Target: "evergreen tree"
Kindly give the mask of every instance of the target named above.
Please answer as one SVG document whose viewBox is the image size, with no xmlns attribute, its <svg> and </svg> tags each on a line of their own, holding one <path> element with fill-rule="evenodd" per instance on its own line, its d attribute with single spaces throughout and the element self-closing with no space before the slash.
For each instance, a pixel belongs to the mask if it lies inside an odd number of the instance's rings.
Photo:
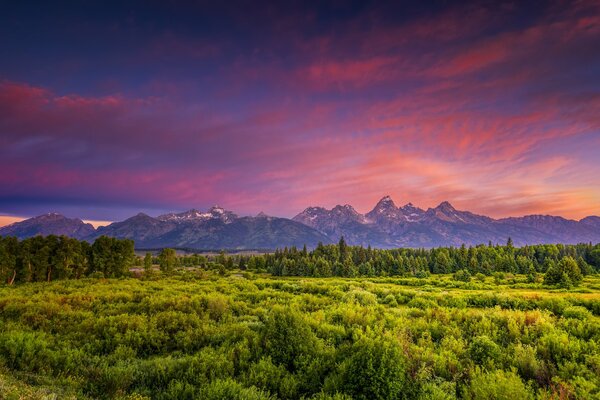
<svg viewBox="0 0 600 400">
<path fill-rule="evenodd" d="M 582 274 L 576 261 L 571 257 L 567 256 L 562 258 L 557 264 L 555 264 L 548 269 L 544 277 L 544 283 L 551 285 L 558 285 L 562 287 L 569 287 L 573 285 L 577 286 L 582 281 Z"/>
</svg>

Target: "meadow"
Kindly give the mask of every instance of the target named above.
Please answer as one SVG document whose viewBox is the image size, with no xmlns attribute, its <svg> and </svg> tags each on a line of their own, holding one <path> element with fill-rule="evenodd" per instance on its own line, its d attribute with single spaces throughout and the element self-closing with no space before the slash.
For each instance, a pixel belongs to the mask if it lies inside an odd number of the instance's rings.
<svg viewBox="0 0 600 400">
<path fill-rule="evenodd" d="M 284 277 L 250 271 L 177 267 L 173 273 L 149 270 L 136 277 L 73 279 L 0 286 L 0 398 L 7 399 L 321 399 L 600 399 L 600 276 L 588 273 L 577 287 L 563 288 L 547 285 L 524 274 L 501 274 L 462 281 L 456 274 L 437 274 L 421 277 Z"/>
</svg>

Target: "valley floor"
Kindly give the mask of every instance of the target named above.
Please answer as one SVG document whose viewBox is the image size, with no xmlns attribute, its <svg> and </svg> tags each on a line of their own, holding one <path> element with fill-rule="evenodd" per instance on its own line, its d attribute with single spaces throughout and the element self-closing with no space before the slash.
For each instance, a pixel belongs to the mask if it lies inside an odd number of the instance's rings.
<svg viewBox="0 0 600 400">
<path fill-rule="evenodd" d="M 522 275 L 501 280 L 488 277 L 485 282 L 457 282 L 449 275 L 435 275 L 428 278 L 279 278 L 240 271 L 226 276 L 195 270 L 179 272 L 170 277 L 111 279 L 87 279 L 0 287 L 0 399 L 97 398 L 140 399 L 456 399 L 600 399 L 600 276 L 588 276 L 577 290 L 560 290 L 528 283 Z"/>
</svg>

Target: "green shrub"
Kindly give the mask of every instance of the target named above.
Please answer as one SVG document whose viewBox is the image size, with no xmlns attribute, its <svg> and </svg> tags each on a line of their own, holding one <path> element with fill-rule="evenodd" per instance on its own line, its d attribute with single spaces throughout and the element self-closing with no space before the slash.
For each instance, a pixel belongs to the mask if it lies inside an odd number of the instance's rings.
<svg viewBox="0 0 600 400">
<path fill-rule="evenodd" d="M 465 269 L 461 269 L 461 270 L 456 271 L 453 276 L 453 279 L 457 281 L 468 282 L 470 282 L 471 278 L 471 274 Z"/>
<path fill-rule="evenodd" d="M 475 363 L 479 365 L 492 364 L 498 360 L 500 356 L 501 351 L 498 345 L 488 337 L 483 335 L 475 337 L 469 347 L 468 351 L 471 358 Z"/>
<path fill-rule="evenodd" d="M 301 314 L 297 311 L 287 308 L 275 307 L 267 317 L 262 335 L 263 347 L 274 363 L 284 365 L 289 371 L 294 371 L 301 368 L 308 363 L 317 352 L 319 345 L 319 341 Z"/>
<path fill-rule="evenodd" d="M 524 384 L 518 375 L 512 371 L 508 372 L 501 370 L 497 370 L 490 372 L 484 372 L 478 369 L 472 377 L 470 383 L 465 389 L 464 398 L 468 400 L 533 400 L 533 395 L 528 386 Z"/>
<path fill-rule="evenodd" d="M 423 298 L 421 297 L 416 297 L 407 303 L 408 308 L 409 307 L 416 308 L 425 310 L 426 309 L 433 308 L 437 308 L 438 304 L 432 300 Z"/>
<path fill-rule="evenodd" d="M 364 338 L 353 344 L 348 357 L 342 364 L 341 369 L 342 380 L 340 391 L 348 394 L 354 399 L 400 399 L 405 389 L 406 381 L 406 361 L 398 344 L 388 339 L 368 339 Z"/>
<path fill-rule="evenodd" d="M 570 318 L 582 320 L 587 320 L 591 318 L 592 317 L 592 313 L 584 307 L 578 306 L 573 306 L 565 308 L 562 314 L 564 318 Z"/>
<path fill-rule="evenodd" d="M 200 388 L 199 395 L 195 398 L 200 398 L 204 400 L 275 400 L 275 397 L 266 392 L 260 390 L 255 387 L 250 387 L 248 388 L 233 380 L 229 379 L 230 380 L 219 380 L 212 382 L 204 387 Z"/>
</svg>

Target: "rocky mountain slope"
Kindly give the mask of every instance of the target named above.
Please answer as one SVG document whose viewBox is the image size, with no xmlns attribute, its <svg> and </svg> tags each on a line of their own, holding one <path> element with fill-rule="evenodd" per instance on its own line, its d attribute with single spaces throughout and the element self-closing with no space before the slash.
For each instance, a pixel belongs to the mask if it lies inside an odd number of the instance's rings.
<svg viewBox="0 0 600 400">
<path fill-rule="evenodd" d="M 86 239 L 92 240 L 102 235 L 133 239 L 137 248 L 154 248 L 169 247 L 205 250 L 232 249 L 274 249 L 278 247 L 293 246 L 301 247 L 305 244 L 310 247 L 315 247 L 319 242 L 328 243 L 330 239 L 323 234 L 303 224 L 287 219 L 267 216 L 262 213 L 255 217 L 239 217 L 235 214 L 220 207 L 216 206 L 205 212 L 192 210 L 177 214 L 171 213 L 154 218 L 144 214 L 139 214 L 124 221 L 114 223 L 105 227 L 101 227 Z"/>
<path fill-rule="evenodd" d="M 79 219 L 70 219 L 56 213 L 48 213 L 3 227 L 0 227 L 0 236 L 14 236 L 21 239 L 38 235 L 46 236 L 51 234 L 58 235 L 63 235 L 79 239 L 84 239 L 95 232 L 94 227 L 90 224 L 85 223 Z"/>
<path fill-rule="evenodd" d="M 357 213 L 351 205 L 337 206 L 330 210 L 320 207 L 309 207 L 292 219 L 303 223 L 323 233 L 333 240 L 343 235 L 349 244 L 366 245 L 383 248 L 400 247 L 415 247 L 458 246 L 462 244 L 473 245 L 491 242 L 496 243 L 505 243 L 510 236 L 516 245 L 547 243 L 561 243 L 600 242 L 600 218 L 594 216 L 585 218 L 580 221 L 570 220 L 560 217 L 534 215 L 516 218 L 495 219 L 465 211 L 459 211 L 448 202 L 443 202 L 436 207 L 424 210 L 409 203 L 399 208 L 389 196 L 384 196 L 372 210 L 364 214 Z"/>
<path fill-rule="evenodd" d="M 254 217 L 240 217 L 232 212 L 217 206 L 203 212 L 194 209 L 180 213 L 171 213 L 154 217 L 141 213 L 125 220 L 96 229 L 78 219 L 70 219 L 58 214 L 48 214 L 26 220 L 0 229 L 0 235 L 24 238 L 37 235 L 64 235 L 91 241 L 102 235 L 134 239 L 137 248 L 152 248 L 171 247 L 204 250 L 231 249 L 270 249 L 293 246 L 315 247 L 319 242 L 327 243 L 336 242 L 343 235 L 349 244 L 382 248 L 405 247 L 426 247 L 472 245 L 491 243 L 505 243 L 510 236 L 516 245 L 556 243 L 600 242 L 600 217 L 590 216 L 578 221 L 553 216 L 535 215 L 497 219 L 455 209 L 449 202 L 443 202 L 436 207 L 424 210 L 410 203 L 398 207 L 389 196 L 385 196 L 367 213 L 361 214 L 348 204 L 335 206 L 331 210 L 321 207 L 309 207 L 292 219 L 272 217 L 261 213 Z"/>
</svg>

